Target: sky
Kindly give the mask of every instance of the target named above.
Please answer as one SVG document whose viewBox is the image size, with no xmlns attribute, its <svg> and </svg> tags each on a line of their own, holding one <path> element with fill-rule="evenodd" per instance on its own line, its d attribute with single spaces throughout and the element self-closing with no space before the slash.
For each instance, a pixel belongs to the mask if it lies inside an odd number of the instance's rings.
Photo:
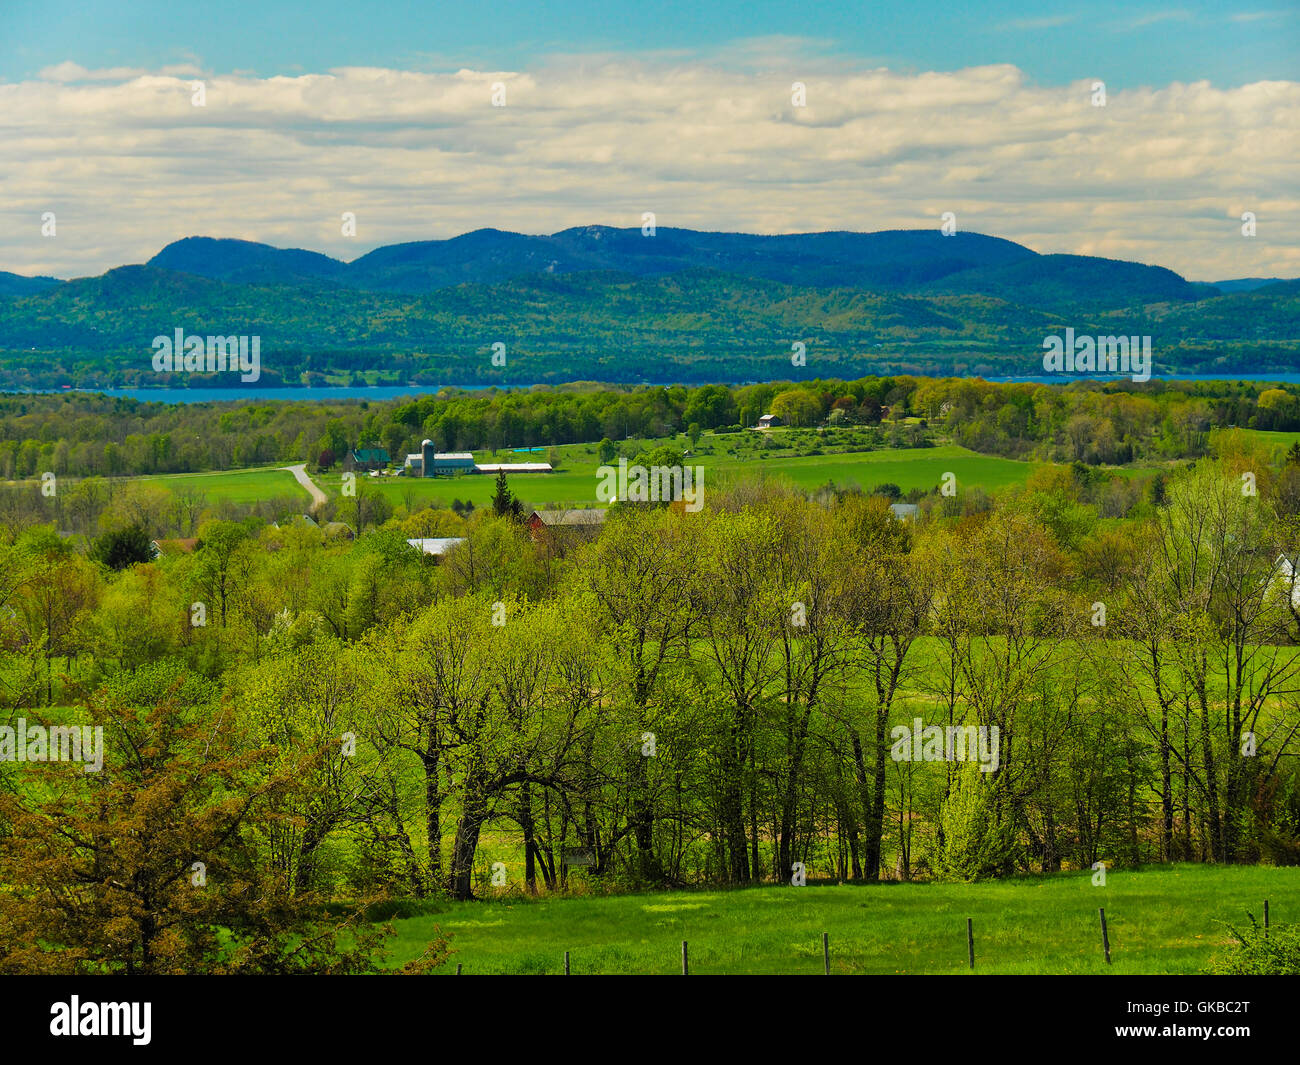
<svg viewBox="0 0 1300 1065">
<path fill-rule="evenodd" d="M 1193 4 L 973 2 L 844 3 L 704 2 L 437 3 L 247 2 L 0 0 L 0 270 L 72 278 L 147 259 L 168 242 L 189 235 L 238 237 L 354 258 L 383 243 L 446 237 L 484 226 L 540 234 L 582 224 L 637 226 L 653 211 L 658 225 L 765 233 L 938 227 L 947 211 L 960 228 L 1014 239 L 1039 251 L 1102 255 L 1165 265 L 1196 281 L 1245 276 L 1300 276 L 1300 4 L 1295 0 Z M 1254 236 L 1243 234 L 1243 213 L 1254 215 Z M 343 213 L 356 215 L 355 233 L 344 233 Z"/>
</svg>

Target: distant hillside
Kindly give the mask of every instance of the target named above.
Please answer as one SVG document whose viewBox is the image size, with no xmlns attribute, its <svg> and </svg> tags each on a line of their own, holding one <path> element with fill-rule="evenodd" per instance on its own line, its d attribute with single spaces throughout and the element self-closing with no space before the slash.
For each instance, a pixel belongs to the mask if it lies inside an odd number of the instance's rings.
<svg viewBox="0 0 1300 1065">
<path fill-rule="evenodd" d="M 1084 308 L 1093 311 L 1171 301 L 1189 301 L 1204 297 L 1203 286 L 1198 287 L 1168 269 L 1123 261 L 1083 256 L 1058 254 L 1038 256 L 1004 265 L 986 266 L 955 273 L 927 286 L 930 291 L 978 293 L 1004 298 L 1023 305 L 1055 309 Z"/>
<path fill-rule="evenodd" d="M 4 271 L 0 271 L 0 297 L 26 295 L 35 293 L 63 283 L 57 278 L 41 276 L 30 277 Z"/>
<path fill-rule="evenodd" d="M 261 268 L 293 267 L 297 281 L 275 284 L 222 280 L 155 266 L 124 267 L 0 301 L 0 387 L 226 384 L 211 377 L 160 376 L 151 369 L 151 339 L 179 328 L 197 334 L 260 336 L 263 385 L 368 375 L 368 381 L 470 384 L 571 381 L 731 381 L 886 373 L 1030 375 L 1040 371 L 1043 337 L 1072 325 L 1079 334 L 1151 334 L 1158 370 L 1190 372 L 1263 372 L 1300 366 L 1300 281 L 1224 295 L 1186 282 L 1161 268 L 1072 256 L 1038 256 L 1015 246 L 983 245 L 1024 261 L 956 271 L 907 291 L 885 287 L 800 285 L 703 266 L 678 271 L 652 270 L 653 258 L 641 258 L 641 273 L 592 270 L 537 272 L 500 281 L 439 287 L 418 295 L 341 287 L 313 255 L 216 242 L 220 269 L 240 279 Z M 878 271 L 886 260 L 895 276 L 946 268 L 931 254 L 944 246 L 882 233 L 876 247 L 894 251 L 856 269 Z M 427 270 L 427 248 L 400 244 L 373 254 L 375 271 Z M 516 242 L 472 234 L 461 255 L 479 268 L 496 253 L 517 264 Z M 820 243 L 820 267 L 863 242 L 828 233 Z M 789 249 L 777 243 L 750 268 L 778 272 L 789 268 Z M 698 233 L 661 246 L 668 261 L 681 261 Z M 587 241 L 607 238 L 572 236 L 567 254 L 576 262 Z M 806 345 L 806 367 L 789 362 L 794 341 Z M 491 363 L 492 344 L 506 345 L 506 366 Z M 951 256 L 980 242 L 952 245 Z"/>
<path fill-rule="evenodd" d="M 189 237 L 168 245 L 148 262 L 149 266 L 197 275 L 213 279 L 248 284 L 286 284 L 339 279 L 347 268 L 346 264 L 319 253 L 298 249 L 278 249 L 269 245 L 242 240 Z"/>
<path fill-rule="evenodd" d="M 451 383 L 678 380 L 729 381 L 887 372 L 1030 375 L 1040 369 L 1042 337 L 1070 326 L 1079 334 L 1151 334 L 1158 368 L 1170 372 L 1286 370 L 1300 365 L 1300 282 L 1195 284 L 1162 267 L 1084 256 L 1039 254 L 1013 242 L 969 232 L 945 237 L 935 230 L 764 236 L 661 228 L 654 234 L 591 225 L 537 237 L 486 229 L 449 239 L 383 246 L 348 263 L 315 252 L 237 240 L 191 237 L 168 245 L 145 265 L 126 266 L 70 282 L 0 273 L 0 387 L 221 384 L 209 375 L 157 375 L 150 364 L 152 338 L 179 328 L 195 334 L 260 336 L 263 384 L 358 380 Z M 794 341 L 805 344 L 807 366 L 789 363 Z M 506 345 L 506 365 L 491 363 L 492 344 Z"/>
<path fill-rule="evenodd" d="M 1231 292 L 1250 291 L 1273 284 L 1285 283 L 1289 279 L 1269 278 L 1243 278 L 1213 282 L 1214 287 L 1225 293 Z"/>
<path fill-rule="evenodd" d="M 937 230 L 866 233 L 837 232 L 770 236 L 700 232 L 662 227 L 649 237 L 639 230 L 592 226 L 566 230 L 550 236 L 529 236 L 485 228 L 446 240 L 419 241 L 381 247 L 349 263 L 301 250 L 283 250 L 254 242 L 191 237 L 166 246 L 148 265 L 237 283 L 294 284 L 328 281 L 363 290 L 414 295 L 466 283 L 497 283 L 521 276 L 601 271 L 651 277 L 700 268 L 812 287 L 857 287 L 899 290 L 912 288 L 962 271 L 999 266 L 1039 257 L 1032 250 L 999 238 L 963 233 L 944 238 Z"/>
</svg>

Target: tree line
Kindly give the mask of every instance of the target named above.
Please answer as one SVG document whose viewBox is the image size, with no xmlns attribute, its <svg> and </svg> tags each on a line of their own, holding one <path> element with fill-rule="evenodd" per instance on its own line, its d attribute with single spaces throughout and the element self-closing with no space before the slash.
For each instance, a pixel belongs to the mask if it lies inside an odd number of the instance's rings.
<svg viewBox="0 0 1300 1065">
<path fill-rule="evenodd" d="M 749 428 L 769 412 L 793 426 L 852 426 L 920 419 L 974 450 L 1022 458 L 1116 464 L 1147 458 L 1186 458 L 1206 454 L 1211 427 L 1300 430 L 1300 399 L 1295 386 L 1233 382 L 1076 383 L 1068 386 L 900 376 L 727 386 L 615 388 L 577 385 L 519 391 L 443 389 L 432 395 L 387 401 L 280 401 L 260 403 L 156 403 L 86 394 L 0 396 L 0 479 L 32 479 L 47 471 L 61 477 L 122 476 L 232 469 L 260 465 L 316 462 L 324 452 L 339 460 L 352 447 L 383 447 L 395 458 L 416 450 L 426 437 L 440 450 L 481 450 L 659 438 L 685 432 Z"/>
</svg>

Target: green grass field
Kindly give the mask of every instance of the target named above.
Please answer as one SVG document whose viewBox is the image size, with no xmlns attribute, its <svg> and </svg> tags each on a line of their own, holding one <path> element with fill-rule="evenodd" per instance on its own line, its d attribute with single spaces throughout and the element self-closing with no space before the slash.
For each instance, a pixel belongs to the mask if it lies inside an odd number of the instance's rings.
<svg viewBox="0 0 1300 1065">
<path fill-rule="evenodd" d="M 1271 431 L 1252 429 L 1244 429 L 1243 433 L 1252 440 L 1267 445 L 1276 450 L 1279 454 L 1284 453 L 1294 444 L 1300 441 L 1300 432 L 1290 431 Z"/>
<path fill-rule="evenodd" d="M 706 494 L 713 476 L 719 481 L 741 473 L 786 478 L 804 489 L 814 489 L 832 481 L 839 487 L 856 485 L 867 491 L 883 483 L 894 483 L 903 490 L 936 488 L 945 472 L 955 473 L 958 487 L 980 487 L 987 491 L 1024 482 L 1035 467 L 1030 463 L 984 455 L 953 445 L 930 448 L 883 450 L 843 454 L 735 458 L 729 455 L 701 454 L 686 461 L 704 467 Z M 593 448 L 562 448 L 562 467 L 552 474 L 517 474 L 509 477 L 510 487 L 528 507 L 537 508 L 548 504 L 596 506 L 597 462 Z M 413 503 L 420 508 L 436 501 L 447 507 L 456 498 L 482 506 L 490 503 L 496 486 L 493 475 L 462 475 L 448 478 L 365 478 L 365 483 L 378 487 L 394 504 Z M 341 473 L 313 476 L 331 497 L 340 494 Z"/>
<path fill-rule="evenodd" d="M 829 447 L 846 446 L 840 436 L 814 437 L 812 430 L 777 430 L 767 434 L 783 448 L 766 451 L 755 436 L 705 434 L 689 463 L 703 466 L 715 485 L 738 473 L 759 473 L 785 478 L 807 491 L 833 481 L 838 487 L 857 486 L 868 491 L 883 483 L 894 483 L 904 491 L 937 487 L 944 473 L 954 473 L 959 487 L 991 491 L 1024 482 L 1040 464 L 986 455 L 952 444 L 928 448 L 881 449 L 861 452 L 792 455 L 784 446 L 788 440 L 805 449 L 811 440 Z M 523 451 L 475 452 L 479 461 L 545 461 L 549 453 L 557 457 L 560 468 L 553 474 L 511 475 L 510 486 L 528 507 L 596 505 L 597 447 L 591 443 Z M 287 471 L 266 467 L 254 469 L 140 477 L 132 480 L 173 489 L 196 487 L 212 501 L 227 499 L 241 503 L 288 495 L 309 502 L 309 496 Z M 480 474 L 447 478 L 364 478 L 364 483 L 378 487 L 393 504 L 449 506 L 455 498 L 482 506 L 492 500 L 495 478 Z M 1300 438 L 1300 432 L 1243 431 L 1250 437 L 1284 451 Z M 341 470 L 322 475 L 308 472 L 330 497 L 340 496 Z M 643 441 L 646 449 L 665 444 L 684 449 L 690 446 L 681 433 L 668 439 Z M 1131 478 L 1151 471 L 1152 466 L 1114 467 L 1118 475 Z"/>
<path fill-rule="evenodd" d="M 514 894 L 487 901 L 447 904 L 441 913 L 395 921 L 396 936 L 389 944 L 389 962 L 396 966 L 419 955 L 437 926 L 452 936 L 453 956 L 438 973 L 454 973 L 459 962 L 465 974 L 561 974 L 565 949 L 570 952 L 573 974 L 679 974 L 682 940 L 688 940 L 691 974 L 823 974 L 821 933 L 829 933 L 832 974 L 954 974 L 967 972 L 966 918 L 973 918 L 977 974 L 1198 973 L 1231 942 L 1228 924 L 1248 928 L 1247 910 L 1260 918 L 1263 899 L 1269 898 L 1272 924 L 1300 921 L 1300 869 L 1180 865 L 1108 873 L 1106 887 L 1093 887 L 1089 871 L 977 884 L 816 885 L 527 900 Z M 1104 961 L 1097 908 L 1105 906 L 1113 964 Z"/>
<path fill-rule="evenodd" d="M 904 490 L 937 488 L 945 472 L 955 473 L 958 487 L 977 487 L 990 490 L 1024 482 L 1035 467 L 1032 463 L 983 455 L 955 444 L 931 448 L 888 450 L 851 454 L 762 459 L 758 461 L 703 463 L 710 472 L 756 471 L 775 476 L 784 476 L 805 489 L 816 488 L 830 481 L 841 487 L 855 484 L 867 491 L 882 483 L 894 483 Z"/>
<path fill-rule="evenodd" d="M 1042 464 L 986 455 L 955 445 L 804 454 L 813 443 L 842 447 L 835 437 L 817 438 L 809 430 L 775 430 L 769 436 L 783 446 L 766 450 L 757 438 L 706 434 L 687 462 L 706 469 L 705 486 L 720 486 L 734 476 L 756 474 L 785 479 L 808 491 L 832 482 L 840 488 L 856 486 L 867 491 L 889 482 L 905 491 L 936 488 L 946 472 L 956 475 L 958 489 L 978 488 L 988 492 L 1023 483 Z M 579 444 L 540 449 L 535 453 L 475 452 L 478 461 L 556 461 L 558 469 L 552 474 L 516 474 L 509 477 L 510 486 L 527 507 L 597 505 L 597 445 Z M 310 499 L 287 471 L 266 467 L 247 470 L 137 477 L 137 482 L 176 490 L 185 487 L 201 490 L 212 502 L 223 499 L 244 503 L 280 496 Z M 457 499 L 482 507 L 492 501 L 496 479 L 489 475 L 461 475 L 445 478 L 369 477 L 360 473 L 360 482 L 379 489 L 394 506 L 404 505 L 413 510 L 432 505 L 446 507 Z M 331 498 L 340 498 L 343 473 L 338 468 L 326 474 L 308 472 Z M 690 447 L 685 435 L 643 442 L 647 450 L 665 443 L 683 450 Z M 1120 476 L 1130 477 L 1149 472 L 1150 466 L 1115 467 Z M 1294 434 L 1257 434 L 1275 443 Z"/>
<path fill-rule="evenodd" d="M 486 475 L 461 475 L 447 478 L 364 478 L 364 484 L 377 487 L 395 506 L 404 504 L 416 510 L 429 506 L 447 508 L 456 499 L 472 502 L 477 508 L 490 504 L 495 491 L 495 477 Z M 508 479 L 511 488 L 529 508 L 539 508 L 551 503 L 570 506 L 581 505 L 596 506 L 595 465 L 565 469 L 549 474 L 512 475 Z M 312 477 L 331 498 L 339 498 L 341 489 L 341 473 L 334 472 Z"/>
<path fill-rule="evenodd" d="M 222 471 L 165 475 L 135 478 L 134 483 L 159 486 L 174 491 L 183 488 L 191 488 L 202 492 L 211 503 L 221 499 L 228 499 L 238 503 L 248 503 L 278 497 L 300 497 L 305 505 L 310 503 L 310 496 L 287 470 L 264 467 L 237 471 Z"/>
</svg>

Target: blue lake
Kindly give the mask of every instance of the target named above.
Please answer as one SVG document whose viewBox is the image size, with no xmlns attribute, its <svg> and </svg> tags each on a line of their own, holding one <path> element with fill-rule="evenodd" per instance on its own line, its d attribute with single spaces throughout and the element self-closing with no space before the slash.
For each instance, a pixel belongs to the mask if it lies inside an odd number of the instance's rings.
<svg viewBox="0 0 1300 1065">
<path fill-rule="evenodd" d="M 361 399 L 375 401 L 436 393 L 444 385 L 409 385 L 405 386 L 343 386 L 237 387 L 190 389 L 129 388 L 31 390 L 28 394 L 56 394 L 60 392 L 88 392 L 149 402 L 176 403 L 227 402 L 233 401 L 248 402 Z M 479 388 L 496 387 L 502 390 L 523 390 L 534 386 L 527 384 L 506 386 L 456 386 L 452 387 Z"/>
<path fill-rule="evenodd" d="M 1300 371 L 1280 373 L 1256 373 L 1246 374 L 1230 373 L 1208 374 L 1152 374 L 1149 383 L 1164 381 L 1240 381 L 1294 383 L 1300 382 Z M 1132 380 L 1128 375 L 1090 375 L 1062 373 L 1051 375 L 1001 377 L 986 377 L 987 381 L 998 383 L 1015 383 L 1068 384 L 1078 381 L 1095 381 L 1124 382 Z"/>
</svg>

